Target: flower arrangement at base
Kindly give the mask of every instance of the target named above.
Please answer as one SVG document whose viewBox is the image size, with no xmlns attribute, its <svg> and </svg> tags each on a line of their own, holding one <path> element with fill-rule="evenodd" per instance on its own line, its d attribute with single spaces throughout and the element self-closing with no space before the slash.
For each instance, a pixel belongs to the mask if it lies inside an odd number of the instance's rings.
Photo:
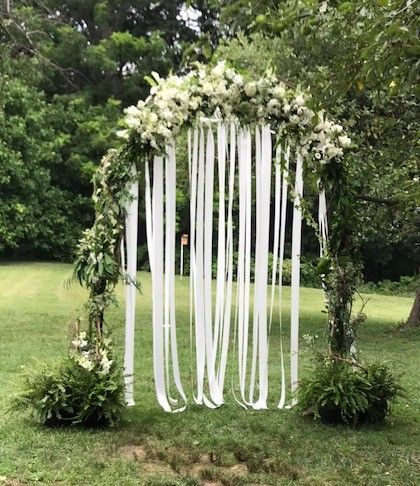
<svg viewBox="0 0 420 486">
<path fill-rule="evenodd" d="M 299 392 L 299 405 L 306 414 L 320 419 L 323 423 L 332 425 L 345 424 L 353 426 L 383 423 L 392 403 L 398 397 L 403 395 L 403 390 L 399 382 L 399 378 L 386 364 L 374 363 L 367 365 L 362 365 L 334 355 L 320 355 L 310 375 L 300 383 Z"/>
<path fill-rule="evenodd" d="M 69 356 L 53 366 L 45 364 L 39 369 L 27 370 L 23 378 L 22 392 L 14 400 L 12 409 L 19 411 L 29 409 L 40 423 L 50 426 L 73 425 L 79 424 L 86 427 L 114 426 L 121 421 L 125 408 L 124 387 L 121 368 L 116 364 L 111 339 L 94 334 L 90 336 L 85 332 L 79 332 L 72 341 Z"/>
</svg>

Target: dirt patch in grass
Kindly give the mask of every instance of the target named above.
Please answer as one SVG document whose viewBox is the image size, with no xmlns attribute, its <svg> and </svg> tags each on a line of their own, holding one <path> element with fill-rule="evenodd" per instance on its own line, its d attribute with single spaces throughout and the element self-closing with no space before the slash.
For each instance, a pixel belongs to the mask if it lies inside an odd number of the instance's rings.
<svg viewBox="0 0 420 486">
<path fill-rule="evenodd" d="M 27 483 L 25 483 L 19 480 L 12 478 L 8 478 L 4 476 L 0 476 L 0 485 L 3 486 L 23 486 Z"/>
<path fill-rule="evenodd" d="M 139 462 L 141 462 L 145 461 L 147 456 L 145 448 L 143 445 L 128 445 L 121 447 L 119 450 L 119 454 L 122 458 L 131 460 Z"/>
</svg>

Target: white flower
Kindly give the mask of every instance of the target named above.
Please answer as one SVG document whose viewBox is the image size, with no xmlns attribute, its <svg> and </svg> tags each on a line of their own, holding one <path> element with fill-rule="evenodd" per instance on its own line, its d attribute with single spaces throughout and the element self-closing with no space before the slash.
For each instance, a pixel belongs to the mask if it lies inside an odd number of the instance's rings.
<svg viewBox="0 0 420 486">
<path fill-rule="evenodd" d="M 158 115 L 154 112 L 150 112 L 149 119 L 152 123 L 157 123 L 159 118 L 158 119 Z"/>
<path fill-rule="evenodd" d="M 235 74 L 232 79 L 235 84 L 239 86 L 242 86 L 243 84 L 243 77 L 241 75 L 237 74 Z"/>
<path fill-rule="evenodd" d="M 141 113 L 139 108 L 135 106 L 131 105 L 132 106 L 127 107 L 124 111 L 126 115 L 136 117 L 140 115 Z"/>
<path fill-rule="evenodd" d="M 279 104 L 279 101 L 275 99 L 271 99 L 268 104 L 268 106 L 267 104 L 268 109 L 272 110 L 276 108 Z"/>
<path fill-rule="evenodd" d="M 82 355 L 78 357 L 78 364 L 85 369 L 89 371 L 92 371 L 94 367 L 94 365 L 93 363 L 86 355 L 82 354 Z"/>
<path fill-rule="evenodd" d="M 334 156 L 342 155 L 343 151 L 341 148 L 334 146 L 329 146 L 327 149 L 327 155 L 331 158 L 336 157 Z"/>
<path fill-rule="evenodd" d="M 100 374 L 105 375 L 109 373 L 110 372 L 110 368 L 113 362 L 113 360 L 109 360 L 106 356 L 104 356 L 101 361 L 101 369 Z"/>
<path fill-rule="evenodd" d="M 203 90 L 204 95 L 210 96 L 213 93 L 214 89 L 213 85 L 209 82 L 205 82 L 203 85 L 202 92 Z"/>
<path fill-rule="evenodd" d="M 244 88 L 245 94 L 249 97 L 251 97 L 255 95 L 257 91 L 256 83 L 254 82 L 250 82 L 246 84 Z"/>
<path fill-rule="evenodd" d="M 141 125 L 141 122 L 139 118 L 131 116 L 127 116 L 125 119 L 125 123 L 129 128 L 136 129 Z"/>
<path fill-rule="evenodd" d="M 293 104 L 299 107 L 304 105 L 305 104 L 305 100 L 303 96 L 302 95 L 298 95 L 293 101 Z"/>
<path fill-rule="evenodd" d="M 282 85 L 278 85 L 273 89 L 273 93 L 276 97 L 281 98 L 282 98 L 285 96 L 286 92 L 286 90 L 284 86 Z"/>
<path fill-rule="evenodd" d="M 219 61 L 216 66 L 212 69 L 212 73 L 216 76 L 219 77 L 223 76 L 224 73 L 226 68 L 225 69 L 226 62 L 224 61 Z"/>
<path fill-rule="evenodd" d="M 339 143 L 341 147 L 347 147 L 351 145 L 351 140 L 348 136 L 344 135 L 338 137 L 338 143 Z"/>
<path fill-rule="evenodd" d="M 128 140 L 130 138 L 130 134 L 128 130 L 117 130 L 117 137 L 122 138 L 125 140 Z"/>
<path fill-rule="evenodd" d="M 319 12 L 321 13 L 325 13 L 327 11 L 328 5 L 328 1 L 324 1 L 323 4 L 322 2 L 319 8 Z"/>
<path fill-rule="evenodd" d="M 300 119 L 298 115 L 292 115 L 290 118 L 290 122 L 294 124 L 298 124 L 300 121 Z"/>
</svg>

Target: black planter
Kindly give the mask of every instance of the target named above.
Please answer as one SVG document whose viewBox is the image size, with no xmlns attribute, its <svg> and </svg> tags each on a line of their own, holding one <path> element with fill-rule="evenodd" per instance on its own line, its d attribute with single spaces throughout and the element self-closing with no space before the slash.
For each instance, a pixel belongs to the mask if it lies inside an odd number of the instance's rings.
<svg viewBox="0 0 420 486">
<path fill-rule="evenodd" d="M 386 399 L 379 399 L 371 404 L 365 411 L 358 414 L 350 421 L 345 421 L 343 418 L 340 407 L 334 404 L 327 404 L 319 409 L 319 414 L 321 422 L 327 425 L 338 425 L 347 423 L 354 426 L 372 424 L 378 424 L 383 423 L 387 414 L 389 409 L 388 402 Z"/>
<path fill-rule="evenodd" d="M 93 413 L 89 416 L 81 423 L 74 424 L 74 414 L 67 414 L 63 413 L 60 418 L 56 416 L 51 417 L 45 420 L 44 425 L 48 427 L 54 428 L 61 427 L 67 427 L 73 425 L 79 425 L 88 428 L 100 428 L 107 427 L 110 425 L 108 420 L 107 420 L 102 413 Z"/>
<path fill-rule="evenodd" d="M 340 407 L 334 404 L 326 404 L 324 407 L 320 407 L 319 411 L 320 419 L 324 424 L 331 425 L 337 425 L 345 423 L 342 415 Z"/>
<path fill-rule="evenodd" d="M 360 414 L 359 419 L 359 424 L 378 424 L 383 423 L 388 412 L 388 401 L 385 399 L 378 399 L 376 402 L 372 403 L 368 409 L 364 412 Z"/>
</svg>

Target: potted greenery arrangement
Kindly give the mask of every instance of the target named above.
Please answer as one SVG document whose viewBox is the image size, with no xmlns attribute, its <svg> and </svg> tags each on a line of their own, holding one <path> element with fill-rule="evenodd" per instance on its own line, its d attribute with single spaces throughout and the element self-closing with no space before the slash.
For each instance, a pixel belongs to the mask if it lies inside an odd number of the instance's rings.
<svg viewBox="0 0 420 486">
<path fill-rule="evenodd" d="M 403 391 L 399 383 L 399 378 L 387 365 L 376 363 L 369 365 L 356 364 L 334 355 L 320 355 L 310 376 L 301 382 L 299 393 L 299 402 L 305 415 L 312 415 L 328 425 L 347 424 L 354 426 L 372 423 L 383 423 L 392 403 Z"/>
<path fill-rule="evenodd" d="M 124 387 L 121 368 L 116 362 L 111 340 L 93 331 L 89 333 L 83 331 L 76 334 L 71 342 L 69 356 L 52 366 L 46 364 L 40 369 L 28 369 L 23 376 L 22 392 L 15 397 L 11 408 L 18 411 L 29 409 L 39 422 L 47 426 L 80 425 L 89 427 L 114 426 L 120 421 L 125 408 Z"/>
</svg>

